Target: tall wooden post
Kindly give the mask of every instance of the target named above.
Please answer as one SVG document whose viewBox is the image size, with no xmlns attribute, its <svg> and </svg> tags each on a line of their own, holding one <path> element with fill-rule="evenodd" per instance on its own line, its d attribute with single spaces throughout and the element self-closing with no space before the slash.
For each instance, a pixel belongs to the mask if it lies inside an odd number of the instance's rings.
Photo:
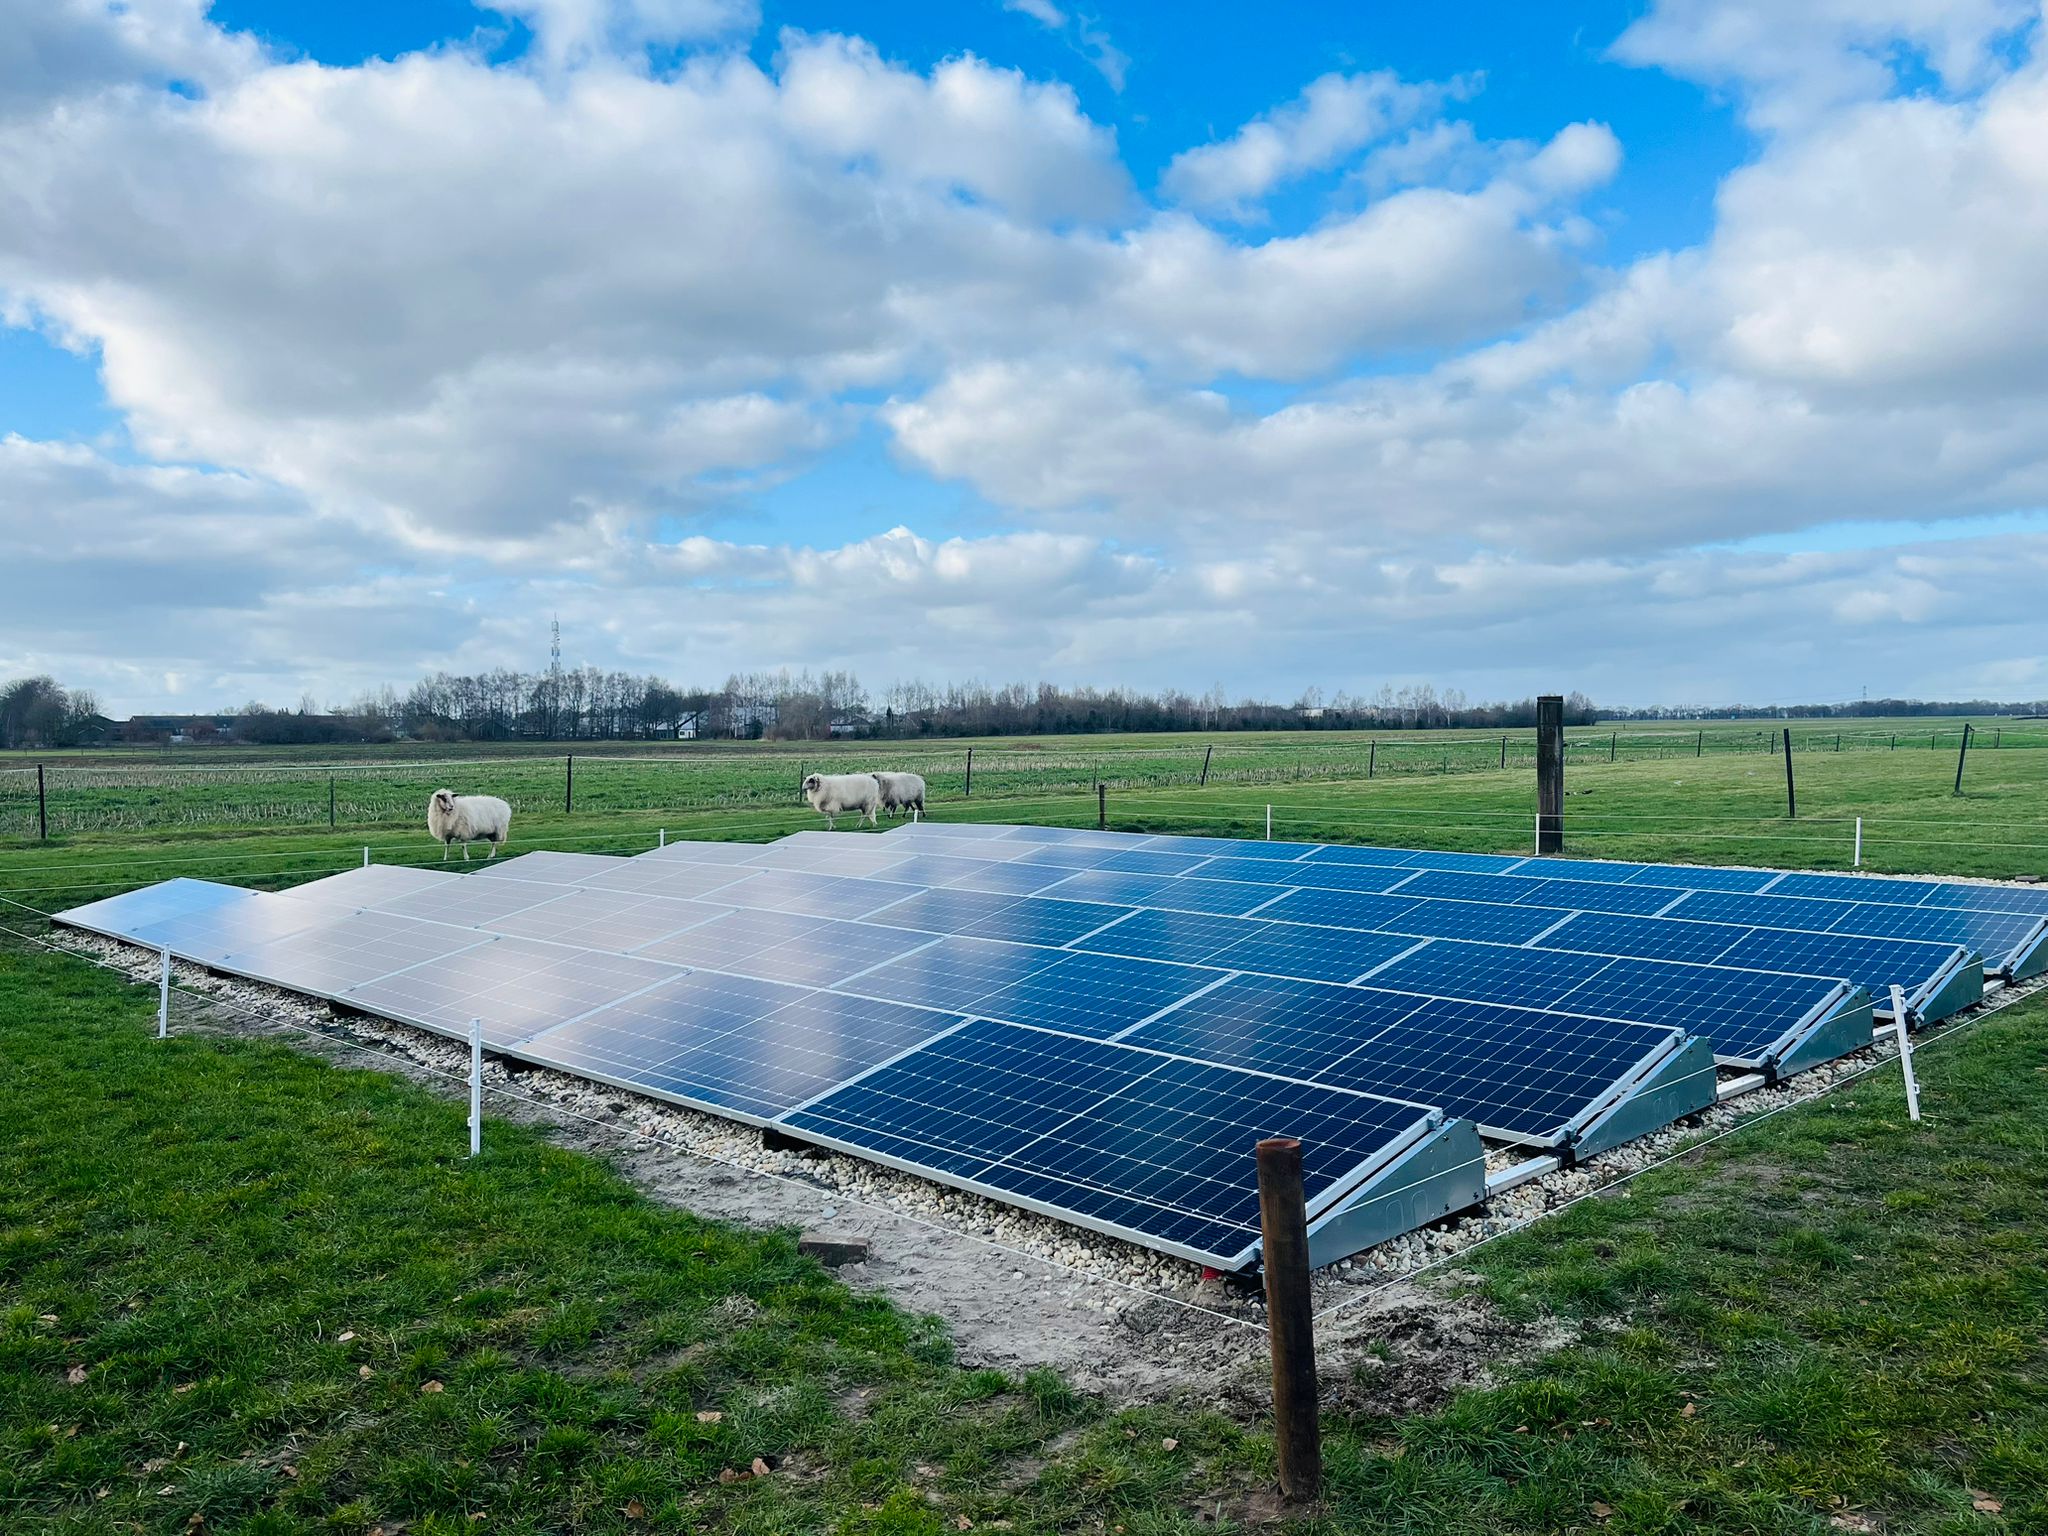
<svg viewBox="0 0 2048 1536">
<path fill-rule="evenodd" d="M 45 772 L 44 765 L 38 763 L 37 768 L 37 794 L 39 839 L 47 841 L 47 818 Z"/>
<path fill-rule="evenodd" d="M 1376 739 L 1369 740 L 1368 776 L 1369 780 L 1374 777 L 1376 769 Z"/>
<path fill-rule="evenodd" d="M 1796 819 L 1796 804 L 1792 747 L 1789 726 L 1782 732 L 1788 811 L 1788 819 Z"/>
<path fill-rule="evenodd" d="M 1962 739 L 1958 760 L 1954 789 L 1954 795 L 1961 796 L 1964 767 L 1972 734 L 1972 726 L 1966 722 L 1963 728 Z"/>
<path fill-rule="evenodd" d="M 573 809 L 573 754 L 569 754 L 565 760 L 565 792 L 564 805 L 565 815 L 571 813 Z"/>
<path fill-rule="evenodd" d="M 1563 740 L 1563 697 L 1547 694 L 1537 699 L 1538 854 L 1563 852 L 1564 745 Z"/>
<path fill-rule="evenodd" d="M 1610 762 L 1616 761 L 1616 749 L 1618 741 L 1618 732 L 1611 732 L 1610 739 Z"/>
<path fill-rule="evenodd" d="M 330 791 L 329 820 L 330 830 L 334 830 L 336 823 L 336 793 L 334 776 L 330 774 Z"/>
<path fill-rule="evenodd" d="M 1697 733 L 1696 742 L 1696 758 L 1703 757 L 1703 746 L 1704 734 L 1703 729 Z"/>
<path fill-rule="evenodd" d="M 966 767 L 964 797 L 971 797 L 972 783 L 973 748 L 969 747 L 966 751 Z"/>
<path fill-rule="evenodd" d="M 1096 786 L 1098 799 L 1098 830 L 1107 831 L 1106 804 L 1106 786 L 1098 781 Z"/>
<path fill-rule="evenodd" d="M 1204 759 L 1201 771 L 1199 787 L 1205 787 L 1209 773 L 1211 760 L 1213 756 L 1213 742 L 1206 747 Z"/>
<path fill-rule="evenodd" d="M 1505 732 L 1501 738 L 1499 762 L 1499 769 L 1505 770 L 1506 761 L 1508 738 Z"/>
<path fill-rule="evenodd" d="M 1290 1501 L 1305 1502 L 1319 1497 L 1322 1481 L 1322 1462 L 1300 1141 L 1293 1138 L 1267 1138 L 1256 1144 L 1263 1258 L 1273 1385 L 1276 1452 L 1281 1490 Z"/>
</svg>

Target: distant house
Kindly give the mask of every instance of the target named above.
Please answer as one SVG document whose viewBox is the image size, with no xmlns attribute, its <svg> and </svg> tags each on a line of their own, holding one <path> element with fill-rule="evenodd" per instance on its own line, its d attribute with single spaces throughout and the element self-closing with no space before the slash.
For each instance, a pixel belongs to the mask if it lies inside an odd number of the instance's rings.
<svg viewBox="0 0 2048 1536">
<path fill-rule="evenodd" d="M 830 734 L 835 737 L 852 737 L 867 733 L 871 728 L 872 723 L 866 716 L 852 716 L 833 720 L 829 726 Z"/>
<path fill-rule="evenodd" d="M 675 728 L 675 740 L 693 740 L 698 738 L 704 710 L 692 710 L 683 714 L 678 718 Z"/>
<path fill-rule="evenodd" d="M 219 741 L 232 737 L 237 721 L 237 716 L 224 714 L 204 715 L 134 715 L 120 727 L 122 738 L 132 742 L 160 742 L 172 745 L 187 745 Z"/>
</svg>

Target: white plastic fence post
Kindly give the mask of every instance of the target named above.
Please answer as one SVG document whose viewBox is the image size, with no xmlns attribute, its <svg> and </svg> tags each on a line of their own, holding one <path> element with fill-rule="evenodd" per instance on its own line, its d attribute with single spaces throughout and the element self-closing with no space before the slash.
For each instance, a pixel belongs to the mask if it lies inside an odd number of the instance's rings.
<svg viewBox="0 0 2048 1536">
<path fill-rule="evenodd" d="M 162 1039 L 167 1037 L 169 1000 L 171 976 L 171 956 L 167 946 L 161 948 L 160 988 L 157 1037 Z"/>
<path fill-rule="evenodd" d="M 1862 834 L 1863 824 L 1862 819 L 1859 815 L 1855 821 L 1855 834 L 1853 866 L 1860 868 L 1862 843 Z"/>
<path fill-rule="evenodd" d="M 1270 841 L 1272 837 L 1272 807 L 1269 803 L 1266 807 L 1265 830 L 1265 839 Z"/>
<path fill-rule="evenodd" d="M 661 828 L 658 834 L 658 847 L 665 848 L 666 840 L 666 828 Z"/>
<path fill-rule="evenodd" d="M 370 850 L 368 845 L 362 846 L 362 867 L 368 867 L 370 863 Z"/>
<path fill-rule="evenodd" d="M 1906 1020 L 1906 1009 L 1902 987 L 1895 984 L 1891 987 L 1892 1014 L 1900 1055 L 1910 1119 L 1917 1123 L 1920 1119 L 1917 1082 L 1912 1060 L 1912 1051 Z"/>
<path fill-rule="evenodd" d="M 481 1146 L 482 1063 L 482 1030 L 480 1018 L 470 1020 L 470 1073 L 469 1156 L 474 1157 L 480 1154 Z"/>
</svg>

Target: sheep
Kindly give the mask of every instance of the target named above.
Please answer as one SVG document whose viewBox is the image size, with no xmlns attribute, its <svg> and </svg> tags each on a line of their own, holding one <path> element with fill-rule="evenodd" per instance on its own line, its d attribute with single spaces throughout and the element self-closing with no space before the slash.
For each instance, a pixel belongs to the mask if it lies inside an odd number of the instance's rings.
<svg viewBox="0 0 2048 1536">
<path fill-rule="evenodd" d="M 925 812 L 926 781 L 918 774 L 905 772 L 877 772 L 872 775 L 880 789 L 882 810 L 892 813 L 909 810 L 921 815 Z"/>
<path fill-rule="evenodd" d="M 864 813 L 867 824 L 876 825 L 882 794 L 874 774 L 825 775 L 811 774 L 803 779 L 802 790 L 809 804 L 827 818 L 828 831 L 834 827 L 837 814 L 848 812 Z"/>
<path fill-rule="evenodd" d="M 443 844 L 443 861 L 447 860 L 449 843 L 459 840 L 463 843 L 465 861 L 469 860 L 468 847 L 472 841 L 482 840 L 490 843 L 489 858 L 494 858 L 498 848 L 509 835 L 511 808 L 504 800 L 490 796 L 459 796 L 445 788 L 434 792 L 429 801 L 427 819 L 429 832 Z"/>
</svg>

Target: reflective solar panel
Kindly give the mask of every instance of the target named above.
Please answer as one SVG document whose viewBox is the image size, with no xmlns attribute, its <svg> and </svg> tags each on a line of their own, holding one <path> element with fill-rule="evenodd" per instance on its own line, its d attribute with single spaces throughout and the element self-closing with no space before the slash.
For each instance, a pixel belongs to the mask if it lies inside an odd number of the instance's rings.
<svg viewBox="0 0 2048 1536">
<path fill-rule="evenodd" d="M 1407 867 L 1406 862 L 1414 850 L 1351 845 L 1317 845 L 1312 862 L 1373 866 Z"/>
<path fill-rule="evenodd" d="M 465 927 L 479 927 L 559 897 L 570 886 L 522 880 L 486 880 L 474 876 L 460 878 L 454 886 L 430 887 L 375 902 L 373 909 L 399 917 L 410 917 Z"/>
<path fill-rule="evenodd" d="M 553 899 L 480 925 L 502 934 L 539 939 L 621 954 L 721 916 L 727 909 L 720 906 L 628 892 L 572 887 Z"/>
<path fill-rule="evenodd" d="M 952 1012 L 969 1012 L 978 1000 L 1059 963 L 1063 952 L 982 939 L 947 936 L 840 984 L 842 990 Z"/>
<path fill-rule="evenodd" d="M 1557 910 L 1463 901 L 1424 899 L 1404 902 L 1399 892 L 1385 897 L 1342 892 L 1296 891 L 1283 901 L 1260 910 L 1261 918 L 1363 928 L 1422 937 L 1460 938 L 1512 944 L 1525 943 L 1570 915 Z"/>
<path fill-rule="evenodd" d="M 1401 882 L 1397 894 L 1402 897 L 1428 897 L 1508 904 L 1520 901 L 1537 890 L 1543 882 L 1522 880 L 1517 877 L 1442 870 L 1425 870 Z"/>
<path fill-rule="evenodd" d="M 666 1072 L 667 1063 L 697 1047 L 805 998 L 805 989 L 699 971 L 681 976 L 537 1034 L 522 1047 L 522 1054 L 608 1081 L 629 1082 L 669 1096 L 692 1096 L 695 1080 Z"/>
<path fill-rule="evenodd" d="M 1293 861 L 1214 859 L 1189 872 L 1189 878 L 1262 884 L 1274 887 L 1296 886 L 1376 892 L 1413 878 L 1416 872 L 1406 867 L 1339 864 L 1319 860 Z"/>
<path fill-rule="evenodd" d="M 646 945 L 640 957 L 672 964 L 738 970 L 746 958 L 758 952 L 798 941 L 825 930 L 832 920 L 791 913 L 758 909 L 727 910 L 708 921 Z M 878 930 L 874 941 L 879 945 L 889 940 L 888 930 Z"/>
<path fill-rule="evenodd" d="M 679 860 L 702 864 L 748 864 L 761 845 L 756 843 L 723 841 L 703 841 L 670 838 L 664 845 L 634 856 L 638 859 L 653 861 Z"/>
<path fill-rule="evenodd" d="M 1434 938 L 1371 975 L 1370 984 L 1403 991 L 1481 1001 L 1504 1002 L 1537 1009 L 1554 1007 L 1574 989 L 1616 962 L 1605 956 Z"/>
<path fill-rule="evenodd" d="M 1071 872 L 1068 877 L 1045 891 L 1046 896 L 1062 899 L 1233 915 L 1241 915 L 1281 894 L 1285 887 L 1255 886 L 1240 882 L 1204 880 L 1186 877 L 1132 874 L 1103 870 Z"/>
<path fill-rule="evenodd" d="M 1875 937 L 1896 937 L 1966 945 L 1984 954 L 1988 958 L 2001 955 L 2036 929 L 2040 920 L 2028 914 L 1955 908 L 1903 907 L 1874 903 L 1854 903 L 1849 912 L 1835 922 L 1829 931 Z"/>
<path fill-rule="evenodd" d="M 1692 892 L 1670 909 L 1669 916 L 1696 920 L 1734 923 L 1749 926 L 1826 931 L 1838 920 L 1851 914 L 1855 904 L 1837 901 L 1718 892 Z"/>
<path fill-rule="evenodd" d="M 1007 865 L 981 859 L 940 854 L 921 853 L 897 858 L 876 871 L 877 876 L 894 883 L 934 887 L 947 886 L 971 877 L 1006 869 Z"/>
<path fill-rule="evenodd" d="M 1917 906 L 1936 889 L 1932 882 L 1822 873 L 1792 872 L 1783 875 L 1771 883 L 1767 894 L 1775 896 L 1807 897 L 1853 901 L 1868 901 L 1894 905 Z"/>
<path fill-rule="evenodd" d="M 1417 941 L 1410 937 L 1273 922 L 1260 927 L 1259 931 L 1215 953 L 1207 962 L 1214 966 L 1310 980 L 1350 981 L 1413 948 Z"/>
<path fill-rule="evenodd" d="M 1486 873 L 1505 873 L 1528 861 L 1525 856 L 1454 852 L 1416 851 L 1406 854 L 1402 863 L 1421 868 Z"/>
<path fill-rule="evenodd" d="M 1020 864 L 1063 867 L 1071 869 L 1084 869 L 1102 867 L 1123 856 L 1117 849 L 1060 843 L 1034 847 L 1015 861 Z"/>
<path fill-rule="evenodd" d="M 1119 852 L 1098 867 L 1111 870 L 1153 874 L 1178 875 L 1190 872 L 1208 861 L 1208 855 L 1147 848 Z"/>
<path fill-rule="evenodd" d="M 1965 907 L 1987 910 L 2019 912 L 2039 917 L 2048 915 L 2048 889 L 2038 888 L 1996 887 L 1963 882 L 1943 882 L 1935 885 L 1933 891 L 1922 904 L 1928 907 Z"/>
<path fill-rule="evenodd" d="M 372 905 L 416 891 L 444 886 L 445 882 L 460 878 L 454 874 L 412 866 L 371 864 L 301 884 L 278 893 L 293 899 L 349 910 Z"/>
<path fill-rule="evenodd" d="M 1200 1060 L 1216 1061 L 1299 1078 L 1322 1080 L 1325 1072 L 1363 1043 L 1419 1009 L 1426 1000 L 1419 996 L 1380 989 L 1339 987 L 1309 981 L 1238 975 L 1126 1036 L 1128 1042 Z"/>
<path fill-rule="evenodd" d="M 1647 866 L 1631 879 L 1630 883 L 1679 889 L 1757 892 L 1777 877 L 1776 871 L 1660 864 Z"/>
<path fill-rule="evenodd" d="M 716 890 L 713 897 L 718 903 L 853 920 L 919 894 L 919 887 L 890 882 L 784 870 L 766 870 Z"/>
<path fill-rule="evenodd" d="M 1516 870 L 1518 876 L 1534 878 L 1557 878 L 1589 883 L 1623 883 L 1642 875 L 1654 866 L 1630 862 L 1538 856 L 1524 860 Z"/>
<path fill-rule="evenodd" d="M 1529 882 L 1531 889 L 1519 898 L 1518 904 L 1587 911 L 1653 915 L 1667 908 L 1684 894 L 1674 889 L 1618 883 L 1598 883 L 1553 879 Z M 1501 879 L 1516 879 L 1520 876 L 1505 876 Z"/>
<path fill-rule="evenodd" d="M 81 905 L 56 914 L 60 922 L 126 938 L 145 925 L 248 901 L 256 894 L 236 887 L 180 877 L 159 884 Z"/>
<path fill-rule="evenodd" d="M 626 860 L 614 856 L 572 852 L 536 851 L 488 861 L 485 868 L 474 871 L 475 878 L 495 880 L 504 879 L 557 884 L 572 884 L 615 868 Z"/>
<path fill-rule="evenodd" d="M 675 968 L 624 956 L 604 954 L 526 939 L 506 938 L 348 988 L 342 997 L 350 1003 L 465 1039 L 471 1018 L 480 1018 L 486 1043 L 503 1047 L 672 977 Z"/>
<path fill-rule="evenodd" d="M 970 891 L 950 887 L 918 893 L 871 915 L 868 920 L 879 925 L 915 929 L 935 934 L 958 932 L 974 927 L 1014 905 L 1023 898 L 1005 894 Z"/>
<path fill-rule="evenodd" d="M 704 864 L 678 859 L 655 860 L 643 857 L 621 862 L 618 868 L 586 877 L 578 884 L 584 888 L 630 892 L 681 899 L 706 897 L 757 873 L 751 867 L 740 865 Z"/>
<path fill-rule="evenodd" d="M 1750 931 L 1739 925 L 1612 914 L 1579 913 L 1540 939 L 1539 947 L 1574 950 L 1609 956 L 1625 956 L 1703 963 L 1713 962 Z"/>
<path fill-rule="evenodd" d="M 1171 911 L 1141 910 L 1109 927 L 1075 942 L 1074 948 L 1196 965 L 1261 929 L 1258 920 Z"/>
<path fill-rule="evenodd" d="M 1836 980 L 1717 966 L 1675 965 L 1657 961 L 1618 958 L 1563 999 L 1560 1004 L 1564 1009 L 1672 1025 L 1709 1040 L 1718 1057 L 1748 1061 L 1761 1060 L 1793 1029 L 1842 991 Z"/>
<path fill-rule="evenodd" d="M 1075 872 L 1068 868 L 1036 865 L 1021 865 L 1013 863 L 990 863 L 983 870 L 950 882 L 947 888 L 1017 895 L 1029 894 L 1047 889 Z"/>
<path fill-rule="evenodd" d="M 1295 888 L 1282 900 L 1263 909 L 1263 915 L 1295 922 L 1371 930 L 1385 930 L 1388 925 L 1423 904 L 1420 899 L 1378 894 Z"/>
<path fill-rule="evenodd" d="M 336 911 L 321 904 L 291 901 L 277 895 L 250 892 L 246 901 L 227 903 L 142 925 L 130 937 L 152 949 L 168 949 L 174 956 L 215 965 L 236 951 L 271 942 L 332 919 Z"/>
<path fill-rule="evenodd" d="M 336 997 L 354 986 L 412 966 L 445 960 L 470 949 L 502 942 L 481 931 L 371 911 L 336 916 L 281 938 L 231 951 L 219 964 L 237 973 L 317 995 Z"/>
<path fill-rule="evenodd" d="M 1253 839 L 1172 835 L 1154 835 L 1143 844 L 1149 850 L 1219 857 L 1282 861 L 1298 859 L 1318 849 L 1321 845 Z"/>
<path fill-rule="evenodd" d="M 1070 953 L 1025 978 L 976 997 L 966 1008 L 976 1015 L 1107 1039 L 1222 978 L 1221 971 L 1093 953 Z"/>
<path fill-rule="evenodd" d="M 1016 900 L 1002 909 L 955 931 L 966 935 L 1048 946 L 1064 945 L 1118 919 L 1126 909 L 1097 903 L 1064 901 L 1040 897 L 1027 897 Z"/>
</svg>

